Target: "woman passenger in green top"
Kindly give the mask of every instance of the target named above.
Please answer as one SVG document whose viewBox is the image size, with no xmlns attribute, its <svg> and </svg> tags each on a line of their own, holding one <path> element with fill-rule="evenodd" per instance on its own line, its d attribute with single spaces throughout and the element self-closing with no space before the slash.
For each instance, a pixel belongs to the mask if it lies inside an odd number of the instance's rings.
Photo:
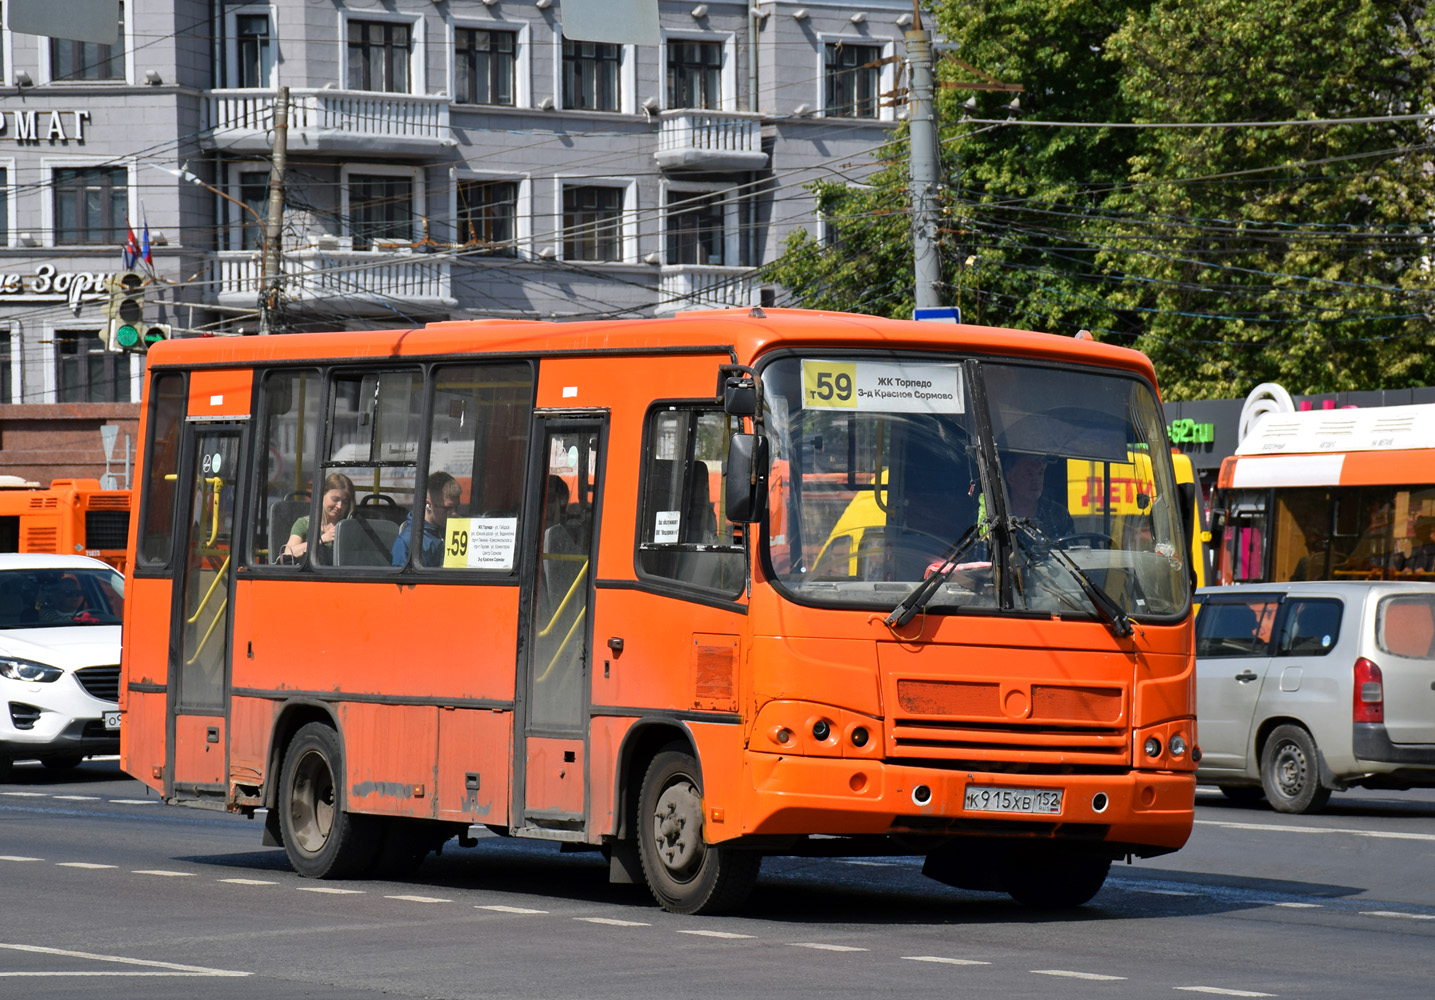
<svg viewBox="0 0 1435 1000">
<path fill-rule="evenodd" d="M 333 562 L 333 542 L 338 522 L 350 516 L 355 506 L 354 486 L 350 477 L 340 473 L 332 473 L 325 480 L 321 508 L 322 521 L 319 536 L 319 548 L 316 553 L 316 563 L 330 566 Z M 292 557 L 297 562 L 307 553 L 310 517 L 306 515 L 297 519 L 293 524 L 290 537 L 283 550 L 283 555 Z"/>
</svg>

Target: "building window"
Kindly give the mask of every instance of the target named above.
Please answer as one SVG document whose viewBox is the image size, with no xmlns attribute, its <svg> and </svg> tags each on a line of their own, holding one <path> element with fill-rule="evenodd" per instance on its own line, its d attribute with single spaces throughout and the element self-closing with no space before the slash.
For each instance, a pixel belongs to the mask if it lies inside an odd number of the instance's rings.
<svg viewBox="0 0 1435 1000">
<path fill-rule="evenodd" d="M 9 244 L 9 222 L 8 218 L 9 200 L 8 172 L 6 167 L 0 167 L 0 248 Z"/>
<path fill-rule="evenodd" d="M 111 45 L 54 38 L 50 38 L 50 76 L 53 81 L 104 80 L 120 80 L 124 78 L 124 6 L 122 2 L 117 4 L 119 28 L 119 44 Z"/>
<path fill-rule="evenodd" d="M 58 330 L 53 334 L 56 356 L 56 384 L 58 401 L 62 403 L 87 402 L 130 402 L 128 363 L 130 355 L 108 351 L 95 330 L 68 331 Z"/>
<path fill-rule="evenodd" d="M 269 16 L 265 14 L 241 14 L 235 17 L 235 86 L 242 88 L 265 88 L 270 86 L 274 59 Z"/>
<path fill-rule="evenodd" d="M 400 23 L 351 20 L 348 24 L 348 89 L 401 93 L 410 93 L 409 69 L 411 29 L 409 25 Z"/>
<path fill-rule="evenodd" d="M 458 188 L 458 208 L 459 240 L 468 247 L 484 249 L 492 253 L 511 256 L 516 254 L 516 230 L 518 183 L 509 181 L 461 182 Z"/>
<path fill-rule="evenodd" d="M 14 360 L 12 334 L 9 329 L 2 329 L 0 333 L 0 404 L 9 404 L 13 402 L 12 391 L 13 368 Z"/>
<path fill-rule="evenodd" d="M 672 108 L 717 109 L 721 107 L 721 73 L 723 57 L 723 45 L 719 42 L 670 40 L 667 46 L 667 107 Z"/>
<path fill-rule="evenodd" d="M 622 259 L 621 244 L 622 189 L 611 187 L 587 186 L 570 186 L 563 189 L 563 246 L 565 259 L 583 261 L 618 261 Z"/>
<path fill-rule="evenodd" d="M 54 169 L 52 180 L 55 243 L 59 245 L 123 244 L 125 239 L 125 221 L 128 211 L 127 168 L 94 167 Z"/>
<path fill-rule="evenodd" d="M 666 262 L 670 264 L 709 265 L 720 266 L 726 263 L 724 249 L 724 209 L 721 195 L 696 196 L 687 192 L 669 192 L 667 199 L 667 243 Z"/>
<path fill-rule="evenodd" d="M 238 199 L 251 211 L 239 211 L 236 205 L 234 211 L 239 213 L 240 237 L 238 249 L 249 250 L 262 249 L 264 234 L 259 220 L 266 217 L 269 188 L 269 171 L 255 171 L 243 171 L 238 174 Z"/>
<path fill-rule="evenodd" d="M 455 101 L 461 103 L 513 106 L 515 102 L 516 33 L 512 32 L 461 28 L 456 31 L 455 56 L 456 75 L 455 88 Z"/>
<path fill-rule="evenodd" d="M 620 88 L 621 46 L 615 44 L 563 41 L 562 101 L 565 109 L 608 111 L 618 111 L 620 107 Z"/>
<path fill-rule="evenodd" d="M 878 46 L 848 44 L 840 42 L 825 45 L 825 93 L 824 114 L 831 116 L 877 118 L 878 106 L 881 50 Z"/>
<path fill-rule="evenodd" d="M 371 250 L 376 243 L 410 243 L 413 239 L 413 202 L 414 182 L 411 177 L 354 174 L 349 177 L 349 230 L 355 250 Z"/>
</svg>

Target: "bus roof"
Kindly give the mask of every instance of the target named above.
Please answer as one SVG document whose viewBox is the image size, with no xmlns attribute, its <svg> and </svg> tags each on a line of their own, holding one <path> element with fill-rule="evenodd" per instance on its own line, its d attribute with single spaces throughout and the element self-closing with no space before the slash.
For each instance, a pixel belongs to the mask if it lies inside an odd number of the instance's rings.
<svg viewBox="0 0 1435 1000">
<path fill-rule="evenodd" d="M 1236 455 L 1329 454 L 1335 452 L 1404 450 L 1435 447 L 1435 404 L 1408 405 L 1291 412 L 1268 412 L 1260 416 L 1236 449 Z"/>
<path fill-rule="evenodd" d="M 183 338 L 155 345 L 148 354 L 150 366 L 216 366 L 311 360 L 418 357 L 477 351 L 524 355 L 596 351 L 644 353 L 677 348 L 717 349 L 732 353 L 739 363 L 749 363 L 768 348 L 780 345 L 844 345 L 851 341 L 912 349 L 960 346 L 971 353 L 1048 359 L 1123 369 L 1155 380 L 1152 365 L 1142 353 L 1130 349 L 1050 334 L 968 325 L 894 320 L 864 315 L 788 309 L 689 311 L 666 319 L 595 320 L 554 323 L 525 320 L 489 319 L 446 321 L 405 329 L 295 334 L 266 337 Z"/>
</svg>

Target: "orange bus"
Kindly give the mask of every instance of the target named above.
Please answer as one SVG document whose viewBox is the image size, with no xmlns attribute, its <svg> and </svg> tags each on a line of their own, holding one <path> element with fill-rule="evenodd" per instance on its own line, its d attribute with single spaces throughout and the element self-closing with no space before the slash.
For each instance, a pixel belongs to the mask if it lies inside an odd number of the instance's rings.
<svg viewBox="0 0 1435 1000">
<path fill-rule="evenodd" d="M 1218 581 L 1223 584 L 1318 580 L 1409 579 L 1435 581 L 1435 446 L 1435 403 L 1397 406 L 1267 413 L 1260 416 L 1233 455 L 1223 460 L 1211 506 Z"/>
<path fill-rule="evenodd" d="M 102 559 L 121 571 L 125 570 L 130 521 L 131 494 L 129 490 L 102 489 L 100 481 L 91 479 L 55 479 L 47 490 L 28 483 L 22 488 L 0 488 L 0 552 L 78 554 Z"/>
<path fill-rule="evenodd" d="M 614 881 L 643 881 L 667 910 L 705 914 L 734 908 L 755 881 L 763 854 L 923 854 L 926 875 L 956 886 L 1005 892 L 1030 905 L 1080 905 L 1100 889 L 1112 859 L 1176 851 L 1192 830 L 1196 749 L 1188 534 L 1150 361 L 1130 350 L 1045 334 L 756 308 L 629 322 L 449 321 L 406 330 L 164 342 L 149 353 L 125 621 L 122 766 L 171 802 L 265 816 L 264 835 L 306 877 L 404 870 L 472 826 L 606 852 Z M 1150 471 L 1117 531 L 1094 519 L 1078 533 L 1017 512 L 1028 498 L 1003 486 L 1006 467 L 1040 455 L 1055 498 L 1066 496 L 1066 462 L 1079 459 L 1103 480 L 1147 453 Z M 813 565 L 851 497 L 866 490 L 887 513 L 863 538 L 871 557 Z M 280 554 L 294 533 L 309 543 L 302 559 Z"/>
</svg>

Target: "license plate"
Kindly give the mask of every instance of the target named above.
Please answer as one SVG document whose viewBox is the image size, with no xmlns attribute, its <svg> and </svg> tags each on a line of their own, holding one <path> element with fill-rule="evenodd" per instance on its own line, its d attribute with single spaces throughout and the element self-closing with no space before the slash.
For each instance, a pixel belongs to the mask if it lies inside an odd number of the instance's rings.
<svg viewBox="0 0 1435 1000">
<path fill-rule="evenodd" d="M 105 711 L 102 717 L 105 730 L 118 730 L 121 726 L 121 712 L 117 711 Z"/>
<path fill-rule="evenodd" d="M 973 811 L 1053 815 L 1061 814 L 1063 790 L 1046 790 L 968 785 L 965 791 L 964 808 Z"/>
</svg>

